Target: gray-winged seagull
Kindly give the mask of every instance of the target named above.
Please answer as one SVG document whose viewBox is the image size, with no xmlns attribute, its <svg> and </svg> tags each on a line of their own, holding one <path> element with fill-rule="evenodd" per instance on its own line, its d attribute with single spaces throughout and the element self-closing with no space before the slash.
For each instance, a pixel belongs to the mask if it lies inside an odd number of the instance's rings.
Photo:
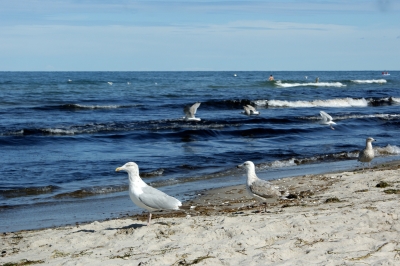
<svg viewBox="0 0 400 266">
<path fill-rule="evenodd" d="M 247 173 L 247 178 L 246 187 L 249 194 L 253 197 L 259 201 L 264 202 L 265 206 L 264 210 L 266 213 L 267 201 L 273 201 L 279 198 L 286 198 L 289 194 L 287 190 L 281 191 L 280 192 L 279 187 L 274 186 L 269 182 L 258 178 L 255 172 L 255 167 L 254 163 L 250 161 L 247 161 L 242 164 L 237 166 L 238 168 L 242 168 L 246 169 Z"/>
<path fill-rule="evenodd" d="M 249 115 L 247 116 L 254 115 L 258 115 L 261 113 L 255 109 L 252 105 L 246 105 L 242 107 L 244 108 L 244 114 Z"/>
<path fill-rule="evenodd" d="M 332 130 L 333 130 L 335 129 L 331 126 L 335 124 L 336 124 L 333 120 L 331 116 L 325 112 L 324 111 L 320 111 L 320 114 L 322 118 L 321 124 L 324 125 L 329 125 Z"/>
<path fill-rule="evenodd" d="M 139 176 L 139 168 L 137 164 L 133 162 L 129 162 L 124 165 L 120 167 L 116 168 L 116 171 L 125 171 L 128 173 L 129 181 L 129 195 L 131 199 L 137 206 L 145 209 L 149 211 L 148 218 L 148 225 L 150 224 L 151 218 L 151 211 L 164 210 L 178 210 L 182 203 L 175 198 L 170 196 L 159 190 L 147 185 Z"/>
<path fill-rule="evenodd" d="M 374 157 L 374 151 L 372 146 L 372 142 L 376 140 L 371 137 L 368 137 L 366 140 L 366 146 L 364 150 L 360 151 L 358 158 L 358 161 L 362 162 L 364 165 L 364 163 L 368 163 L 369 168 L 370 167 L 370 163 Z M 363 168 L 364 170 L 364 167 Z"/>
<path fill-rule="evenodd" d="M 189 105 L 184 107 L 184 111 L 185 115 L 184 119 L 187 121 L 199 121 L 202 119 L 195 117 L 196 112 L 201 103 L 197 102 L 191 106 Z"/>
</svg>

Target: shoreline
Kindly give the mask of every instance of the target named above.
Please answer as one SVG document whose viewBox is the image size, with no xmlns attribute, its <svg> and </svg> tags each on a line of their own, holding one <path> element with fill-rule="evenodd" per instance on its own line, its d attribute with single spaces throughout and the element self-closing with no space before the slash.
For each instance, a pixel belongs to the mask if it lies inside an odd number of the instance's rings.
<svg viewBox="0 0 400 266">
<path fill-rule="evenodd" d="M 259 204 L 247 196 L 243 180 L 243 185 L 207 190 L 197 198 L 184 203 L 185 206 L 197 206 L 189 211 L 154 212 L 152 224 L 146 227 L 146 213 L 98 222 L 84 223 L 76 225 L 34 230 L 26 230 L 2 234 L 0 265 L 8 263 L 46 263 L 52 265 L 95 264 L 130 265 L 235 265 L 258 265 L 267 263 L 273 265 L 306 265 L 311 262 L 323 264 L 342 263 L 353 265 L 360 263 L 393 265 L 400 262 L 400 204 L 399 200 L 400 186 L 400 161 L 391 161 L 364 170 L 340 171 L 323 174 L 297 176 L 270 181 L 276 185 L 289 187 L 290 193 L 298 197 L 290 200 L 280 200 L 268 205 L 267 213 L 258 212 Z M 382 181 L 390 185 L 385 188 L 376 186 Z"/>
<path fill-rule="evenodd" d="M 15 232 L 23 230 L 34 230 L 89 223 L 95 221 L 107 221 L 107 220 L 133 216 L 142 214 L 143 210 L 133 204 L 127 195 L 127 191 L 122 191 L 117 193 L 100 195 L 93 197 L 84 198 L 80 200 L 64 200 L 54 203 L 47 203 L 27 205 L 0 209 L 0 216 L 5 217 L 0 228 L 0 233 L 5 232 Z M 302 175 L 322 174 L 327 172 L 348 171 L 359 168 L 359 164 L 354 160 L 342 160 L 330 162 L 309 164 L 304 164 L 287 167 L 263 168 L 263 164 L 260 163 L 262 170 L 257 171 L 257 175 L 262 179 L 271 181 L 284 178 L 291 178 Z M 239 171 L 226 176 L 214 179 L 208 183 L 201 180 L 192 182 L 182 183 L 175 187 L 163 188 L 164 192 L 179 199 L 184 203 L 196 198 L 202 194 L 220 188 L 245 184 L 245 173 Z M 379 165 L 389 163 L 393 161 L 400 160 L 400 156 L 390 156 L 386 157 L 377 157 L 374 165 Z"/>
</svg>

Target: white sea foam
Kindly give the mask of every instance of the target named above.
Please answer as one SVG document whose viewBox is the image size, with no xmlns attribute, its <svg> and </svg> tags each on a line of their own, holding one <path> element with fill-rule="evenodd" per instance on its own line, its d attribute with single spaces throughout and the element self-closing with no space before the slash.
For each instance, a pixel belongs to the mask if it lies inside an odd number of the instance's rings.
<svg viewBox="0 0 400 266">
<path fill-rule="evenodd" d="M 337 120 L 357 119 L 372 118 L 380 118 L 384 120 L 398 119 L 400 118 L 400 114 L 374 114 L 364 115 L 354 114 L 352 115 L 346 115 L 336 116 L 335 114 L 334 119 Z M 319 116 L 313 116 L 311 117 L 300 117 L 301 119 L 310 120 L 321 120 L 321 117 Z"/>
<path fill-rule="evenodd" d="M 293 157 L 292 159 L 280 161 L 279 160 L 275 161 L 270 164 L 270 167 L 275 168 L 280 168 L 285 167 L 294 166 L 296 165 L 295 160 Z"/>
<path fill-rule="evenodd" d="M 322 100 L 306 101 L 291 101 L 273 100 L 265 101 L 261 100 L 253 102 L 257 105 L 267 105 L 271 107 L 287 107 L 298 108 L 321 107 L 364 107 L 368 106 L 368 102 L 364 98 L 360 99 L 346 98 L 341 98 L 337 99 Z"/>
<path fill-rule="evenodd" d="M 60 135 L 73 135 L 76 133 L 72 130 L 59 129 L 55 128 L 55 129 L 50 128 L 48 129 L 43 129 L 43 131 L 49 133 L 49 134 Z"/>
<path fill-rule="evenodd" d="M 275 84 L 280 87 L 288 88 L 293 87 L 305 86 L 324 87 L 345 87 L 346 85 L 339 82 L 321 82 L 315 83 L 317 82 L 299 83 L 282 83 L 279 79 Z"/>
<path fill-rule="evenodd" d="M 336 121 L 337 120 L 354 119 L 373 118 L 380 118 L 386 120 L 396 119 L 400 118 L 400 114 L 371 114 L 369 115 L 351 115 L 339 116 L 335 116 Z"/>
<path fill-rule="evenodd" d="M 400 147 L 393 145 L 388 144 L 386 147 L 374 147 L 375 154 L 376 156 L 383 155 L 396 155 L 400 154 Z"/>
<path fill-rule="evenodd" d="M 400 103 L 400 98 L 398 98 L 392 97 L 391 99 L 393 102 Z"/>
<path fill-rule="evenodd" d="M 381 83 L 385 83 L 388 82 L 384 79 L 376 79 L 378 80 L 372 79 L 374 80 L 352 80 L 350 81 L 355 83 L 362 84 L 366 84 L 379 83 L 383 84 Z"/>
<path fill-rule="evenodd" d="M 257 165 L 256 168 L 260 170 L 272 168 L 281 168 L 293 166 L 297 165 L 295 162 L 296 159 L 294 158 L 290 158 L 292 159 L 282 160 L 277 160 L 272 162 L 264 163 Z"/>
</svg>

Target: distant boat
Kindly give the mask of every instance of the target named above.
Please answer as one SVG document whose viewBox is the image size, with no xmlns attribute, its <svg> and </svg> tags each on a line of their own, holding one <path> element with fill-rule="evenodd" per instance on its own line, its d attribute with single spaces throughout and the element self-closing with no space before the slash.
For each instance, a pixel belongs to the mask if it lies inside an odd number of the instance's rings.
<svg viewBox="0 0 400 266">
<path fill-rule="evenodd" d="M 387 72 L 382 72 L 382 75 L 391 75 Z"/>
</svg>

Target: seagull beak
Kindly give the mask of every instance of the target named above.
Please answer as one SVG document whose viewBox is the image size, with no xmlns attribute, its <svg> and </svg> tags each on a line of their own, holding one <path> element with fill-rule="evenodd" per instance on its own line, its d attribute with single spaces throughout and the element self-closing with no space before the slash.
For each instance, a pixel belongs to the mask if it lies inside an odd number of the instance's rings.
<svg viewBox="0 0 400 266">
<path fill-rule="evenodd" d="M 122 170 L 121 166 L 120 168 L 119 166 L 118 169 L 117 167 L 115 171 L 118 172 Z"/>
<path fill-rule="evenodd" d="M 237 168 L 242 168 L 243 166 L 243 164 L 239 164 L 241 165 L 237 165 Z"/>
</svg>

